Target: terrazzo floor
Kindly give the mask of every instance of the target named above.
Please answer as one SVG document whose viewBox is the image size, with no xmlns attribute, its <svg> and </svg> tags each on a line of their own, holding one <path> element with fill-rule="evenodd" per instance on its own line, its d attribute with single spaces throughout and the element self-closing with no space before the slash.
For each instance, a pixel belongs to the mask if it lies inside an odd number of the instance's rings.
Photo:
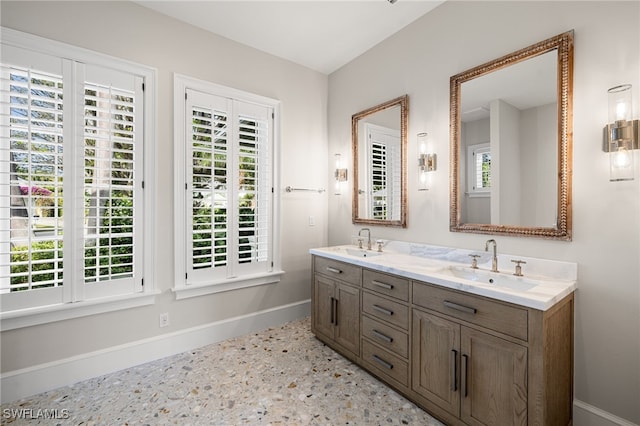
<svg viewBox="0 0 640 426">
<path fill-rule="evenodd" d="M 413 425 L 438 426 L 443 425 L 412 403 L 319 341 L 310 333 L 309 317 L 256 333 L 222 342 L 61 388 L 1 406 L 0 424 L 89 425 L 371 425 Z M 38 410 L 57 410 L 59 420 L 37 418 Z M 16 417 L 6 416 L 13 409 L 29 414 Z"/>
</svg>

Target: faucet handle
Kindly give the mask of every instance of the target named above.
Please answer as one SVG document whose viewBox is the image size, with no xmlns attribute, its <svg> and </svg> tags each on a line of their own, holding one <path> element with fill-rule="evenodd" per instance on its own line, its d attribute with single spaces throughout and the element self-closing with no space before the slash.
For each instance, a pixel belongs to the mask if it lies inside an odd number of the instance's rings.
<svg viewBox="0 0 640 426">
<path fill-rule="evenodd" d="M 518 276 L 523 276 L 521 264 L 526 264 L 526 261 L 520 260 L 511 260 L 511 262 L 516 263 L 515 272 L 513 275 Z"/>
<path fill-rule="evenodd" d="M 358 248 L 361 249 L 363 248 L 363 240 L 362 238 L 358 238 Z"/>
<path fill-rule="evenodd" d="M 472 258 L 471 266 L 469 266 L 473 269 L 478 269 L 477 260 L 481 256 L 477 254 L 469 254 L 471 255 L 467 255 Z"/>
<path fill-rule="evenodd" d="M 378 253 L 383 251 L 384 241 L 384 240 L 376 240 L 377 248 Z"/>
</svg>

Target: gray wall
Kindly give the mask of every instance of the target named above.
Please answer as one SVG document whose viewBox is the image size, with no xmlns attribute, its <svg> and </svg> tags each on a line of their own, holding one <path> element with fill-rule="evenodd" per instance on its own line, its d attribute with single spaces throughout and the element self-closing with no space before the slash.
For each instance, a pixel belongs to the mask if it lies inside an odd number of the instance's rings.
<svg viewBox="0 0 640 426">
<path fill-rule="evenodd" d="M 640 171 L 633 182 L 609 183 L 608 156 L 601 151 L 602 128 L 607 119 L 607 89 L 621 83 L 634 83 L 635 117 L 639 117 L 640 57 L 640 2 L 472 2 L 448 1 L 331 75 L 329 79 L 329 152 L 348 152 L 349 116 L 355 112 L 407 93 L 409 97 L 409 159 L 408 225 L 407 229 L 372 228 L 375 237 L 421 242 L 482 250 L 487 236 L 449 232 L 449 77 L 470 68 L 571 29 L 575 30 L 574 90 L 573 209 L 573 242 L 507 237 L 498 237 L 498 250 L 503 253 L 578 262 L 579 274 L 575 319 L 575 398 L 637 424 L 640 420 L 640 261 Z M 439 160 L 430 191 L 417 191 L 416 133 L 426 131 L 435 143 Z M 358 228 L 350 220 L 349 193 L 329 198 L 329 244 L 347 243 Z M 615 32 L 605 21 L 615 17 Z M 640 154 L 636 152 L 636 164 L 640 164 Z"/>
<path fill-rule="evenodd" d="M 327 99 L 327 76 L 171 19 L 130 2 L 1 2 L 1 22 L 3 26 L 79 46 L 156 68 L 158 111 L 156 150 L 157 163 L 156 244 L 155 287 L 162 291 L 154 305 L 7 331 L 1 334 L 1 372 L 7 372 L 157 336 L 163 333 L 172 333 L 217 321 L 308 299 L 310 295 L 308 248 L 326 245 L 327 194 L 281 194 L 283 270 L 287 271 L 280 283 L 176 301 L 172 292 L 173 282 L 173 76 L 174 72 L 281 100 L 282 169 L 280 173 L 283 185 L 324 187 L 328 179 L 326 162 L 305 160 L 327 157 L 326 121 Z M 170 313 L 170 326 L 159 330 L 157 317 L 164 312 Z M 308 215 L 315 215 L 316 226 L 308 227 Z"/>
</svg>

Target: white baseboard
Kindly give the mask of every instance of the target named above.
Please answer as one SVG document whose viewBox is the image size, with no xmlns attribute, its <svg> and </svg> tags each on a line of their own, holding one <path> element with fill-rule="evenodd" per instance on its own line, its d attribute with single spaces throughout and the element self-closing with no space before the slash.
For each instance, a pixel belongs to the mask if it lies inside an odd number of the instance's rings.
<svg viewBox="0 0 640 426">
<path fill-rule="evenodd" d="M 574 400 L 573 426 L 639 426 L 636 424 L 616 416 L 610 413 L 582 401 L 575 399 Z"/>
<path fill-rule="evenodd" d="M 310 299 L 216 322 L 101 350 L 5 373 L 0 376 L 1 403 L 6 403 L 60 387 L 68 385 L 180 353 L 227 339 L 247 334 L 310 315 Z"/>
</svg>

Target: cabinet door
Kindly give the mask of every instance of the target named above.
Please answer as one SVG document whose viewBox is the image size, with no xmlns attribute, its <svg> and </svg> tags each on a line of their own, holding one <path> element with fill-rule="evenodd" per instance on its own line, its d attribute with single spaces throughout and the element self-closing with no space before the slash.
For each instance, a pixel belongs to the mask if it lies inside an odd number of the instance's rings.
<svg viewBox="0 0 640 426">
<path fill-rule="evenodd" d="M 460 325 L 456 323 L 434 315 L 414 310 L 413 314 L 412 373 L 412 389 L 418 393 L 454 415 L 459 417 L 460 405 L 460 395 L 458 391 L 459 371 Z"/>
<path fill-rule="evenodd" d="M 328 279 L 316 274 L 314 282 L 314 310 L 313 321 L 316 332 L 332 339 L 334 338 L 334 294 L 336 285 L 333 280 Z"/>
<path fill-rule="evenodd" d="M 345 285 L 337 284 L 336 289 L 335 298 L 337 299 L 336 310 L 334 321 L 336 328 L 334 340 L 339 344 L 357 356 L 359 355 L 360 351 L 360 290 L 356 288 Z"/>
<path fill-rule="evenodd" d="M 461 418 L 467 425 L 527 425 L 527 348 L 467 327 L 462 327 L 461 350 Z"/>
</svg>

